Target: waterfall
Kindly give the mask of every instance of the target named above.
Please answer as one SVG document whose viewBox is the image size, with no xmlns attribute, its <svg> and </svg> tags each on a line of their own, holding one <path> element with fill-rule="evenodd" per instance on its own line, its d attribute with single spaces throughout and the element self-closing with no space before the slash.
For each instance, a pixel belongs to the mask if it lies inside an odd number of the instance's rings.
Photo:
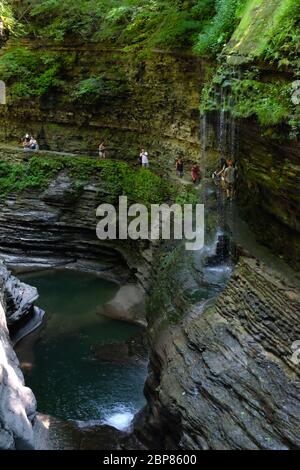
<svg viewBox="0 0 300 470">
<path fill-rule="evenodd" d="M 203 202 L 206 208 L 206 213 L 208 213 L 211 202 L 214 198 L 215 210 L 217 215 L 216 220 L 215 235 L 211 241 L 206 244 L 202 255 L 211 257 L 214 252 L 216 264 L 212 268 L 215 274 L 218 269 L 224 274 L 226 270 L 231 269 L 235 258 L 235 246 L 233 242 L 229 227 L 233 214 L 233 205 L 225 200 L 225 194 L 220 185 L 212 185 L 211 180 L 207 174 L 203 184 Z M 238 122 L 231 110 L 235 103 L 235 97 L 232 87 L 232 80 L 237 80 L 241 79 L 239 70 L 235 68 L 229 68 L 225 76 L 220 84 L 216 85 L 213 91 L 214 97 L 218 111 L 217 119 L 216 146 L 218 153 L 218 160 L 222 157 L 228 159 L 232 159 L 235 163 L 237 159 L 239 129 Z M 207 154 L 209 126 L 209 112 L 202 114 L 200 122 L 201 160 L 203 169 L 207 168 Z"/>
<path fill-rule="evenodd" d="M 227 128 L 226 115 L 226 90 L 222 85 L 221 87 L 220 103 L 219 124 L 219 129 L 218 144 L 219 151 L 221 155 L 224 155 L 224 151 L 226 147 Z"/>
<path fill-rule="evenodd" d="M 201 154 L 201 160 L 205 163 L 206 152 L 207 142 L 207 115 L 208 114 L 204 113 L 201 115 L 200 130 L 200 134 Z"/>
</svg>

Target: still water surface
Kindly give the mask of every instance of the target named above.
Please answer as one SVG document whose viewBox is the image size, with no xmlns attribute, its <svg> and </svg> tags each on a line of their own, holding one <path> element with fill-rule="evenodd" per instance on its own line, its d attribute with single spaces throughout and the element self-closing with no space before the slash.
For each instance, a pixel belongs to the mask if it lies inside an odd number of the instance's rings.
<svg viewBox="0 0 300 470">
<path fill-rule="evenodd" d="M 39 412 L 65 419 L 72 419 L 84 421 L 97 420 L 111 424 L 120 429 L 125 428 L 129 423 L 132 417 L 144 404 L 143 388 L 147 372 L 145 363 L 131 361 L 119 363 L 100 360 L 96 357 L 95 350 L 100 345 L 125 341 L 140 332 L 140 328 L 136 326 L 98 316 L 96 312 L 97 306 L 102 305 L 113 298 L 118 290 L 118 286 L 93 275 L 65 270 L 23 274 L 22 280 L 38 288 L 40 296 L 38 303 L 47 313 L 46 325 L 35 336 L 34 341 L 29 337 L 20 344 L 17 349 L 21 362 L 26 363 L 25 374 L 26 384 L 33 389 L 38 402 Z"/>
</svg>

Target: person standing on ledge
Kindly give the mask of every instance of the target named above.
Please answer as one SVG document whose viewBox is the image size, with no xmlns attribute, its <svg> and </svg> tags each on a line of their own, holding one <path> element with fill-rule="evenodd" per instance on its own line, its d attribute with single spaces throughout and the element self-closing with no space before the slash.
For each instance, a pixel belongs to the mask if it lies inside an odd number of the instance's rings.
<svg viewBox="0 0 300 470">
<path fill-rule="evenodd" d="M 106 159 L 106 145 L 104 141 L 99 144 L 99 157 L 102 159 Z"/>
<path fill-rule="evenodd" d="M 236 171 L 233 165 L 233 162 L 234 161 L 230 160 L 226 163 L 228 163 L 228 167 L 225 169 L 224 174 L 224 178 L 226 187 L 227 199 L 231 199 L 232 200 L 234 196 L 235 183 Z"/>
<path fill-rule="evenodd" d="M 184 164 L 182 160 L 183 159 L 180 159 L 176 160 L 176 169 L 177 175 L 181 178 L 183 177 L 184 173 Z"/>
<path fill-rule="evenodd" d="M 30 147 L 30 142 L 32 138 L 30 134 L 27 133 L 23 138 L 22 141 L 23 148 L 25 149 Z"/>
<path fill-rule="evenodd" d="M 200 170 L 199 166 L 195 163 L 194 163 L 191 170 L 191 174 L 193 183 L 195 184 L 199 183 L 200 179 Z"/>
<path fill-rule="evenodd" d="M 142 148 L 140 155 L 141 163 L 144 168 L 149 168 L 149 163 L 148 152 L 143 149 Z"/>
</svg>

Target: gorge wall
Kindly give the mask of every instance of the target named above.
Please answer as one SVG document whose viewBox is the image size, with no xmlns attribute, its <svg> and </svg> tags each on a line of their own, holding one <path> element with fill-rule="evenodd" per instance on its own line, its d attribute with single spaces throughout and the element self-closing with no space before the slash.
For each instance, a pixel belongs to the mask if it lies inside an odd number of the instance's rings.
<svg viewBox="0 0 300 470">
<path fill-rule="evenodd" d="M 287 128 L 283 126 L 269 131 L 276 132 L 276 137 L 268 135 L 268 131 L 260 126 L 256 119 L 251 118 L 234 121 L 236 132 L 234 151 L 232 155 L 230 128 L 232 120 L 229 114 L 226 119 L 228 124 L 223 130 L 227 135 L 227 140 L 220 151 L 220 115 L 214 112 L 207 115 L 207 165 L 212 169 L 212 162 L 217 161 L 213 156 L 217 154 L 222 154 L 235 160 L 237 167 L 237 201 L 241 214 L 251 227 L 256 236 L 258 241 L 266 246 L 273 252 L 285 259 L 294 269 L 299 270 L 300 264 L 300 218 L 299 203 L 300 193 L 299 189 L 300 177 L 300 145 L 299 140 L 290 140 L 287 136 Z"/>
</svg>

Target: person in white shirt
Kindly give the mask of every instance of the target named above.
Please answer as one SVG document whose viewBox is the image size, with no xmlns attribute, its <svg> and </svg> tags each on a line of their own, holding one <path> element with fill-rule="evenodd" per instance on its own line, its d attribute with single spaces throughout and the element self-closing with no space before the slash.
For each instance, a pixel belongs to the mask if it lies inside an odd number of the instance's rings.
<svg viewBox="0 0 300 470">
<path fill-rule="evenodd" d="M 39 146 L 37 140 L 33 137 L 26 134 L 25 139 L 24 137 L 23 143 L 24 151 L 28 152 L 33 151 L 37 151 L 39 150 Z"/>
<path fill-rule="evenodd" d="M 99 157 L 102 159 L 106 159 L 106 143 L 104 141 L 99 144 Z"/>
<path fill-rule="evenodd" d="M 30 141 L 29 146 L 30 150 L 38 150 L 38 145 L 37 141 L 33 136 Z"/>
<path fill-rule="evenodd" d="M 148 152 L 143 149 L 142 150 L 140 155 L 141 161 L 141 163 L 144 168 L 148 168 L 149 166 Z"/>
</svg>

